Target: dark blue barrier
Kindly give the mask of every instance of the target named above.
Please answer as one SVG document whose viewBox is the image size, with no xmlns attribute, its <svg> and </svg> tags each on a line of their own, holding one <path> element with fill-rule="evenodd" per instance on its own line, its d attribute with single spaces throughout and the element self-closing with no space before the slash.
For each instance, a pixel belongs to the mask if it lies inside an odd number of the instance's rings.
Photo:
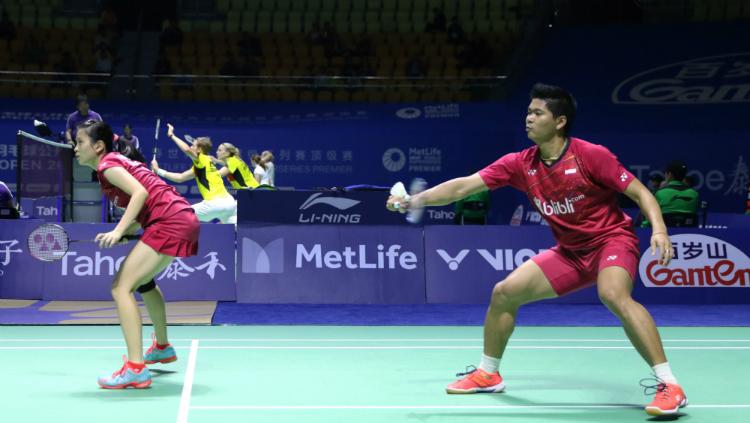
<svg viewBox="0 0 750 423">
<path fill-rule="evenodd" d="M 254 225 L 239 225 L 237 236 L 237 265 L 235 273 L 235 237 L 233 225 L 202 225 L 199 256 L 176 262 L 156 278 L 169 300 L 234 300 L 258 303 L 340 303 L 363 304 L 458 303 L 487 303 L 493 286 L 530 257 L 555 244 L 548 228 L 529 226 L 429 226 L 425 227 L 384 225 Z M 657 265 L 649 250 L 650 230 L 638 230 L 642 255 L 633 297 L 645 303 L 681 304 L 750 303 L 750 230 L 673 229 L 669 231 L 677 255 L 668 268 Z M 7 298 L 91 300 L 108 299 L 110 285 L 119 262 L 128 247 L 100 250 L 93 244 L 74 244 L 69 255 L 61 261 L 50 263 L 37 262 L 27 254 L 26 236 L 40 220 L 0 221 L 0 296 Z M 74 239 L 88 239 L 112 226 L 102 224 L 66 224 Z M 598 303 L 596 289 L 586 289 L 552 301 L 567 303 Z"/>
<path fill-rule="evenodd" d="M 69 252 L 63 259 L 53 262 L 43 262 L 32 258 L 28 253 L 26 240 L 29 232 L 43 222 L 36 220 L 17 220 L 13 221 L 0 221 L 0 282 L 0 297 L 54 300 L 111 300 L 110 291 L 112 280 L 124 257 L 132 246 L 119 246 L 101 251 L 95 243 L 71 243 Z M 203 224 L 201 228 L 198 255 L 185 259 L 175 259 L 169 267 L 155 277 L 167 300 L 235 300 L 234 267 L 234 225 L 219 225 Z M 63 224 L 72 239 L 93 239 L 97 233 L 111 230 L 113 225 L 99 224 Z"/>
<path fill-rule="evenodd" d="M 251 226 L 240 225 L 238 231 L 237 302 L 262 303 L 319 303 L 396 304 L 425 303 L 424 259 L 421 227 L 320 225 L 313 226 L 295 225 Z"/>
<path fill-rule="evenodd" d="M 238 205 L 238 222 L 252 224 L 259 223 L 266 224 L 307 225 L 314 224 L 379 225 L 407 225 L 404 215 L 390 212 L 384 207 L 389 194 L 387 190 L 371 191 L 364 190 L 344 191 L 299 191 L 239 190 L 236 194 Z M 421 224 L 426 225 L 440 225 L 453 224 L 454 214 L 454 205 L 439 207 L 431 207 L 424 212 Z M 492 221 L 504 224 L 508 221 L 500 222 L 500 217 L 496 213 Z"/>
<path fill-rule="evenodd" d="M 750 303 L 750 260 L 745 252 L 750 251 L 750 230 L 685 230 L 671 229 L 670 234 L 677 255 L 668 268 L 657 265 L 649 250 L 650 230 L 638 230 L 642 252 L 638 280 L 634 285 L 634 297 L 646 303 Z M 449 303 L 480 303 L 489 301 L 492 288 L 522 262 L 539 251 L 555 244 L 548 228 L 526 226 L 518 227 L 465 227 L 425 227 L 425 262 L 428 302 Z M 587 289 L 553 300 L 562 303 L 598 303 L 596 289 Z"/>
<path fill-rule="evenodd" d="M 43 283 L 42 275 L 44 263 L 35 259 L 28 254 L 27 240 L 30 232 L 39 225 L 45 223 L 43 220 L 0 220 L 0 298 L 29 299 L 38 299 L 42 297 Z"/>
<path fill-rule="evenodd" d="M 406 224 L 405 219 L 398 214 L 390 212 L 384 207 L 388 196 L 388 191 L 280 191 L 256 190 L 239 190 L 237 194 L 238 208 L 238 223 L 261 223 L 291 225 L 300 224 L 304 225 L 317 224 L 374 225 L 395 225 Z"/>
</svg>

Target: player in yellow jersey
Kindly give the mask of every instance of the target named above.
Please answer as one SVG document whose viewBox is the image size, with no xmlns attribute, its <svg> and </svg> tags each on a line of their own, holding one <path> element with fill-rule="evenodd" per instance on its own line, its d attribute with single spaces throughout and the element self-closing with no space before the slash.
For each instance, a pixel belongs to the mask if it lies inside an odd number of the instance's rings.
<svg viewBox="0 0 750 423">
<path fill-rule="evenodd" d="M 259 186 L 258 182 L 254 177 L 252 172 L 247 165 L 242 159 L 238 148 L 230 143 L 226 142 L 219 145 L 217 149 L 217 162 L 223 166 L 219 171 L 220 175 L 226 177 L 234 189 L 244 189 L 248 188 L 253 189 Z"/>
<path fill-rule="evenodd" d="M 210 138 L 206 137 L 198 137 L 191 146 L 174 134 L 174 128 L 171 124 L 167 124 L 168 129 L 167 135 L 178 147 L 184 153 L 193 160 L 193 167 L 181 173 L 169 172 L 159 168 L 158 163 L 154 157 L 150 166 L 158 175 L 174 182 L 184 182 L 194 178 L 204 201 L 192 205 L 198 219 L 203 222 L 207 222 L 217 219 L 222 223 L 229 223 L 236 224 L 236 217 L 237 207 L 235 199 L 229 194 L 224 185 L 222 177 L 212 161 L 210 154 L 212 146 Z"/>
</svg>

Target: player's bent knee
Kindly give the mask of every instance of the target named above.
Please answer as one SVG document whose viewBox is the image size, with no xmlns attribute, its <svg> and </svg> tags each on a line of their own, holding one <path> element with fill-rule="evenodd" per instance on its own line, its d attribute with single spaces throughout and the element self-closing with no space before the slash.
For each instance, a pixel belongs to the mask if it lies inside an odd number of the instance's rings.
<svg viewBox="0 0 750 423">
<path fill-rule="evenodd" d="M 615 311 L 622 309 L 626 304 L 630 298 L 629 295 L 624 294 L 618 291 L 610 290 L 605 290 L 603 291 L 599 291 L 598 293 L 600 301 L 610 310 Z"/>
<path fill-rule="evenodd" d="M 511 304 L 513 301 L 513 296 L 508 287 L 506 283 L 507 279 L 494 285 L 492 293 L 491 306 L 499 306 Z"/>
</svg>

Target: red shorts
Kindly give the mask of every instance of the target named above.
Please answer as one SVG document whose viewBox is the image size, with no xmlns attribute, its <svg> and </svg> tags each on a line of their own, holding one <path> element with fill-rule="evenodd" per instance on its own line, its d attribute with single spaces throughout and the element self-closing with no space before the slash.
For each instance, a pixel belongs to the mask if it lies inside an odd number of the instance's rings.
<svg viewBox="0 0 750 423">
<path fill-rule="evenodd" d="M 577 251 L 568 250 L 558 245 L 531 258 L 542 270 L 556 293 L 560 296 L 595 284 L 599 272 L 606 267 L 615 266 L 624 268 L 629 274 L 632 280 L 635 281 L 640 256 L 639 243 L 637 237 L 622 236 L 614 236 L 605 241 L 602 245 L 591 250 Z"/>
<path fill-rule="evenodd" d="M 189 257 L 197 254 L 198 250 L 198 241 L 200 230 L 200 223 L 191 208 L 187 208 L 166 220 L 157 222 L 147 227 L 141 237 L 141 241 L 148 245 L 159 253 L 175 257 Z"/>
</svg>

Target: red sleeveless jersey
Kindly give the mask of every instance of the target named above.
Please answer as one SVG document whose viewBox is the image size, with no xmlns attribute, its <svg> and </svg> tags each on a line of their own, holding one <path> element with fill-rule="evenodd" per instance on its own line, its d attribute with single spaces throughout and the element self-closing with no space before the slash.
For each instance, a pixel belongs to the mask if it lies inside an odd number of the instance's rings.
<svg viewBox="0 0 750 423">
<path fill-rule="evenodd" d="M 119 188 L 109 183 L 104 175 L 105 170 L 112 167 L 122 167 L 136 179 L 148 192 L 148 197 L 136 220 L 144 229 L 155 223 L 167 221 L 177 216 L 184 216 L 179 213 L 190 208 L 190 204 L 176 191 L 174 187 L 166 183 L 142 163 L 130 159 L 116 152 L 110 152 L 102 158 L 97 168 L 98 176 L 103 193 L 118 207 L 123 208 L 127 207 L 131 197 Z"/>
<path fill-rule="evenodd" d="M 632 227 L 632 221 L 619 207 L 617 198 L 635 178 L 618 160 L 616 156 L 604 147 L 571 137 L 566 150 L 558 161 L 548 166 L 541 161 L 538 145 L 519 152 L 507 154 L 478 173 L 490 190 L 509 185 L 525 193 L 530 201 L 549 224 L 559 245 L 569 250 L 589 250 L 598 246 L 610 236 L 625 235 L 637 239 Z"/>
</svg>

